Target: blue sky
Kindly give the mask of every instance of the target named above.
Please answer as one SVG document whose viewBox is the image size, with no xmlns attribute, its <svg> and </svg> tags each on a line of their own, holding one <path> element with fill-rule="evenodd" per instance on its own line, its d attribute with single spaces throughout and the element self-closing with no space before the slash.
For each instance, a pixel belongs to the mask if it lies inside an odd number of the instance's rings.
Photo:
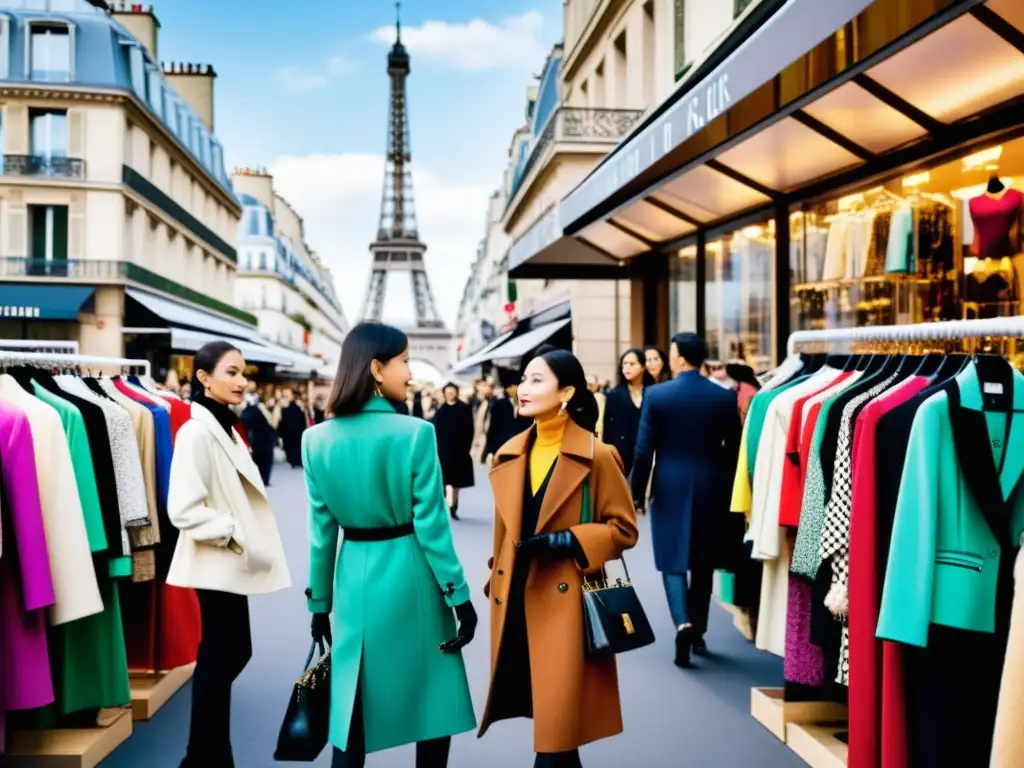
<svg viewBox="0 0 1024 768">
<path fill-rule="evenodd" d="M 228 166 L 265 166 L 273 172 L 280 190 L 306 220 L 308 242 L 334 269 L 338 291 L 350 320 L 358 317 L 369 268 L 368 245 L 375 235 L 380 200 L 388 95 L 385 56 L 393 41 L 394 3 L 386 0 L 310 0 L 285 4 L 275 0 L 248 0 L 243 4 L 197 0 L 165 0 L 154 7 L 161 24 L 159 56 L 163 61 L 211 63 L 217 69 L 215 131 L 224 143 Z M 452 323 L 468 268 L 484 229 L 488 194 L 499 185 L 513 131 L 523 122 L 525 89 L 541 69 L 552 44 L 561 38 L 561 0 L 404 0 L 402 7 L 403 40 L 412 55 L 409 97 L 417 213 L 422 237 L 428 246 L 428 268 L 442 315 Z M 392 294 L 387 308 L 411 304 Z"/>
</svg>

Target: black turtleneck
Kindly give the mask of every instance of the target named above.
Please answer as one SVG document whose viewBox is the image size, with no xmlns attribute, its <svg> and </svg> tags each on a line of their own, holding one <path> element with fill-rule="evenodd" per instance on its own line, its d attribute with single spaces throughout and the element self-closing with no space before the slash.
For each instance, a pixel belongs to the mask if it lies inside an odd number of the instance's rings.
<svg viewBox="0 0 1024 768">
<path fill-rule="evenodd" d="M 234 412 L 227 406 L 205 395 L 205 391 L 200 390 L 199 392 L 194 394 L 192 398 L 192 403 L 201 405 L 210 411 L 218 422 L 227 432 L 233 439 L 233 430 L 237 420 Z"/>
</svg>

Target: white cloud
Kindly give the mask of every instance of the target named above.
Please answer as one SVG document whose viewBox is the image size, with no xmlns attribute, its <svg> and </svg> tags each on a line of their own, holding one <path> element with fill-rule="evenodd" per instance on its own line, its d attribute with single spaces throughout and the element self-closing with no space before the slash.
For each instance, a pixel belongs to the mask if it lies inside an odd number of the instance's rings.
<svg viewBox="0 0 1024 768">
<path fill-rule="evenodd" d="M 327 58 L 323 63 L 322 67 L 310 68 L 298 65 L 290 65 L 279 68 L 274 75 L 275 81 L 286 90 L 295 93 L 303 93 L 327 87 L 333 79 L 350 73 L 358 69 L 358 62 L 339 54 Z"/>
<path fill-rule="evenodd" d="M 369 244 L 376 238 L 385 163 L 382 155 L 349 153 L 334 155 L 281 156 L 271 168 L 276 187 L 304 218 L 308 244 L 323 258 L 334 274 L 336 288 L 350 323 L 359 320 L 371 266 Z M 491 191 L 489 185 L 454 183 L 420 166 L 413 170 L 416 212 L 421 238 L 427 245 L 426 266 L 440 314 L 451 328 L 478 242 L 484 234 L 487 205 Z M 385 312 L 405 297 L 397 295 L 401 286 L 408 292 L 408 282 L 398 279 L 391 281 Z M 412 296 L 402 302 L 410 315 L 390 318 L 396 323 L 411 318 Z"/>
<path fill-rule="evenodd" d="M 283 66 L 275 72 L 275 81 L 287 90 L 292 92 L 301 93 L 319 89 L 324 87 L 330 82 L 326 76 L 308 70 L 296 65 Z"/>
<path fill-rule="evenodd" d="M 481 18 L 476 18 L 460 23 L 427 20 L 421 27 L 402 27 L 402 42 L 412 54 L 421 56 L 455 69 L 474 71 L 501 68 L 532 71 L 540 69 L 549 51 L 539 38 L 544 19 L 540 11 L 530 10 L 519 16 L 506 18 L 497 26 Z M 393 27 L 383 26 L 371 34 L 371 40 L 390 46 L 394 43 L 395 32 Z"/>
</svg>

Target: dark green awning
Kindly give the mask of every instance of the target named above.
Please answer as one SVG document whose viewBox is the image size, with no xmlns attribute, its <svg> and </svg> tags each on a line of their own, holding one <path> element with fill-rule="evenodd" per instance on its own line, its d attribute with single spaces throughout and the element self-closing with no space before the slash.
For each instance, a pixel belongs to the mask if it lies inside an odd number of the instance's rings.
<svg viewBox="0 0 1024 768">
<path fill-rule="evenodd" d="M 96 287 L 73 285 L 45 285 L 25 283 L 0 285 L 0 319 L 16 319 L 77 320 L 79 311 L 83 304 L 92 297 Z"/>
</svg>

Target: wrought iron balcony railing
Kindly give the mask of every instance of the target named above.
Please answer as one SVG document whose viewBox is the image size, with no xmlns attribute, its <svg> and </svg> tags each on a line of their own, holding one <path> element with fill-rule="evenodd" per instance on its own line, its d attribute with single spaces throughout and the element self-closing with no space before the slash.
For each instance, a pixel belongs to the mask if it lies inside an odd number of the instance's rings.
<svg viewBox="0 0 1024 768">
<path fill-rule="evenodd" d="M 59 178 L 70 178 L 79 179 L 84 177 L 85 163 L 84 159 L 59 156 L 29 155 L 5 155 L 3 159 L 3 172 L 8 175 Z"/>
<path fill-rule="evenodd" d="M 87 283 L 119 283 L 126 280 L 146 286 L 235 318 L 250 325 L 257 325 L 257 318 L 250 313 L 216 298 L 164 277 L 135 263 L 122 261 L 93 260 L 41 259 L 21 257 L 0 258 L 0 281 L 22 279 L 28 281 L 66 280 Z"/>
<path fill-rule="evenodd" d="M 121 261 L 89 260 L 45 259 L 10 257 L 0 259 L 0 280 L 22 278 L 59 278 L 89 282 L 117 282 L 122 278 Z"/>
<path fill-rule="evenodd" d="M 512 196 L 514 197 L 520 185 L 543 156 L 548 147 L 554 143 L 573 142 L 596 144 L 615 144 L 624 137 L 642 115 L 641 110 L 584 108 L 560 106 L 550 117 L 542 133 L 534 140 L 526 159 L 514 182 Z"/>
</svg>

